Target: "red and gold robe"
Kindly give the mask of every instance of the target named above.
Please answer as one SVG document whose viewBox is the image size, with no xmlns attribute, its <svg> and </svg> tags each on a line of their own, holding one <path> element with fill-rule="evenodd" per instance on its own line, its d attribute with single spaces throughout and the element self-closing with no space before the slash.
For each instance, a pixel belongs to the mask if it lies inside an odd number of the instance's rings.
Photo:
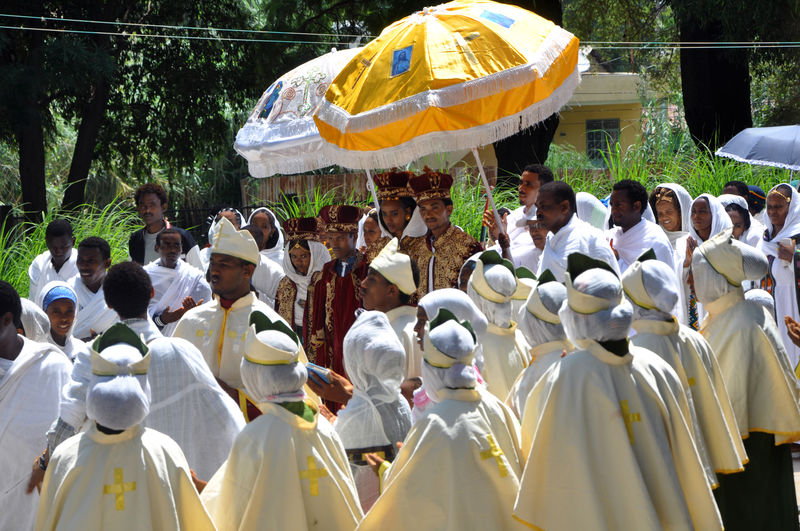
<svg viewBox="0 0 800 531">
<path fill-rule="evenodd" d="M 417 292 L 420 298 L 429 292 L 437 289 L 458 287 L 458 275 L 463 264 L 470 256 L 483 250 L 481 244 L 471 236 L 458 227 L 451 224 L 447 230 L 436 239 L 430 231 L 423 237 L 413 238 L 406 246 L 405 250 L 417 263 L 420 275 L 420 284 Z"/>
<path fill-rule="evenodd" d="M 359 255 L 352 269 L 342 277 L 337 272 L 340 266 L 340 260 L 333 260 L 325 264 L 321 272 L 314 273 L 309 286 L 304 319 L 304 344 L 310 361 L 333 370 L 338 374 L 345 375 L 343 363 L 343 341 L 344 337 L 355 320 L 355 312 L 362 304 L 359 285 L 366 275 L 368 267 L 363 255 Z"/>
</svg>

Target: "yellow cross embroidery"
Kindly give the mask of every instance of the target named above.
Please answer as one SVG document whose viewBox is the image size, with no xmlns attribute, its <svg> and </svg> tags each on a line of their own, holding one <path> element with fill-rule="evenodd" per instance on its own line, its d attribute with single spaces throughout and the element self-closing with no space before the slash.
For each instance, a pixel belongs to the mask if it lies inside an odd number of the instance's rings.
<svg viewBox="0 0 800 531">
<path fill-rule="evenodd" d="M 136 490 L 136 482 L 131 482 L 125 483 L 123 480 L 123 468 L 114 468 L 114 483 L 110 485 L 104 485 L 103 494 L 115 494 L 115 510 L 120 511 L 125 509 L 124 493 Z"/>
<path fill-rule="evenodd" d="M 196 331 L 196 336 L 199 337 L 203 337 L 207 334 L 210 338 L 213 334 L 213 330 L 203 330 L 201 329 Z"/>
<path fill-rule="evenodd" d="M 696 379 L 692 377 L 690 377 L 689 379 L 688 377 L 688 382 L 689 386 L 694 386 L 696 383 Z"/>
<path fill-rule="evenodd" d="M 631 445 L 635 443 L 633 428 L 633 422 L 641 422 L 641 415 L 638 413 L 630 413 L 628 402 L 627 400 L 621 400 L 620 405 L 622 410 L 622 414 L 626 427 Z"/>
<path fill-rule="evenodd" d="M 487 438 L 490 448 L 479 453 L 483 461 L 494 457 L 496 461 L 501 477 L 507 476 L 508 472 L 503 459 L 503 452 L 496 444 L 492 435 L 488 433 Z"/>
<path fill-rule="evenodd" d="M 300 471 L 300 479 L 309 479 L 310 483 L 310 496 L 319 496 L 319 478 L 321 477 L 328 476 L 328 471 L 324 468 L 316 468 L 316 462 L 313 456 L 307 457 L 308 470 L 304 470 Z"/>
</svg>

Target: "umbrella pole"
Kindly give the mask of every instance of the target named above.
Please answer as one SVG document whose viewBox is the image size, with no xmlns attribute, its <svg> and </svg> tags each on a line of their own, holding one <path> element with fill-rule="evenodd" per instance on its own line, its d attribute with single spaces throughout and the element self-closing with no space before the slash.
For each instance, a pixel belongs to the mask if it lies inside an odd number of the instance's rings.
<svg viewBox="0 0 800 531">
<path fill-rule="evenodd" d="M 502 233 L 506 232 L 503 228 L 501 219 L 497 210 L 494 200 L 491 188 L 490 188 L 477 148 L 473 146 L 472 152 L 476 161 L 481 178 L 486 191 L 489 202 L 492 208 L 497 226 Z"/>
<path fill-rule="evenodd" d="M 374 208 L 379 208 L 379 204 L 375 185 L 370 170 L 366 168 L 367 183 L 367 187 L 371 194 L 374 204 Z"/>
</svg>

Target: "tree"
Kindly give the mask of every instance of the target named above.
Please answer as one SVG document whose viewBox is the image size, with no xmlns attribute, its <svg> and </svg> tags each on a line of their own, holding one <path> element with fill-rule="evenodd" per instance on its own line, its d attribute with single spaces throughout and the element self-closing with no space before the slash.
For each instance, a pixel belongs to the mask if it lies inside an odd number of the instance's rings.
<svg viewBox="0 0 800 531">
<path fill-rule="evenodd" d="M 108 2 L 61 1 L 33 4 L 16 0 L 5 8 L 9 12 L 47 18 L 40 20 L 23 19 L 22 25 L 46 31 L 0 31 L 0 73 L 5 82 L 0 90 L 0 140 L 17 145 L 24 206 L 34 216 L 46 208 L 44 164 L 45 142 L 51 134 L 54 112 L 77 125 L 78 133 L 63 204 L 68 209 L 84 202 L 85 183 L 93 162 L 118 164 L 145 175 L 156 161 L 167 164 L 176 170 L 193 164 L 198 153 L 210 149 L 231 149 L 220 141 L 227 137 L 229 116 L 246 96 L 255 93 L 257 82 L 243 66 L 258 59 L 262 46 L 216 40 L 192 40 L 146 37 L 153 33 L 191 34 L 183 30 L 124 25 L 128 23 L 185 26 L 243 28 L 249 23 L 245 12 L 236 0 L 193 0 L 151 2 L 112 0 Z M 58 18 L 113 21 L 120 25 L 101 25 L 50 20 Z M 124 31 L 142 36 L 105 35 L 101 32 L 118 33 Z M 192 32 L 196 36 L 215 36 L 207 32 Z M 63 34 L 52 30 L 69 30 Z"/>
</svg>

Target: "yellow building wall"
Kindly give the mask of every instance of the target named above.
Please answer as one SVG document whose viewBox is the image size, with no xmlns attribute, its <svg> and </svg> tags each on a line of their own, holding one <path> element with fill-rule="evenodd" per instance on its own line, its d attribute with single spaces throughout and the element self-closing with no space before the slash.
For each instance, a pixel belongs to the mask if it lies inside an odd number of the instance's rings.
<svg viewBox="0 0 800 531">
<path fill-rule="evenodd" d="M 638 103 L 633 103 L 590 105 L 585 105 L 573 107 L 567 110 L 562 110 L 560 114 L 560 121 L 553 142 L 558 145 L 570 145 L 574 147 L 580 152 L 586 153 L 586 120 L 601 119 L 620 119 L 620 145 L 623 152 L 638 140 L 641 133 L 641 121 L 642 105 Z"/>
</svg>

